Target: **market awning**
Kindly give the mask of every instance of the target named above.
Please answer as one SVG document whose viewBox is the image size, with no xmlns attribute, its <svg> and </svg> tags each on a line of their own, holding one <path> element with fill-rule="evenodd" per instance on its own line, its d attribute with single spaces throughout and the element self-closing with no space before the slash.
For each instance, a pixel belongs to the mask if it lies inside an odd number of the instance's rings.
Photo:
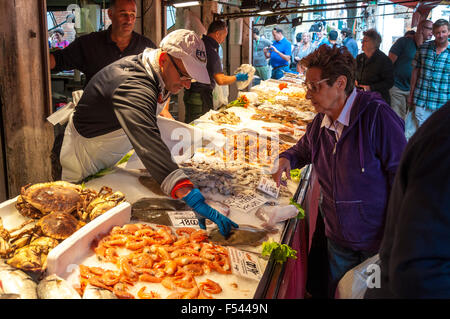
<svg viewBox="0 0 450 319">
<path fill-rule="evenodd" d="M 449 1 L 436 0 L 438 1 L 411 1 L 411 2 L 403 0 L 390 0 L 393 2 L 414 9 L 411 25 L 413 27 L 417 26 L 420 21 L 425 20 L 428 16 L 431 10 L 441 3 L 445 3 Z"/>
</svg>

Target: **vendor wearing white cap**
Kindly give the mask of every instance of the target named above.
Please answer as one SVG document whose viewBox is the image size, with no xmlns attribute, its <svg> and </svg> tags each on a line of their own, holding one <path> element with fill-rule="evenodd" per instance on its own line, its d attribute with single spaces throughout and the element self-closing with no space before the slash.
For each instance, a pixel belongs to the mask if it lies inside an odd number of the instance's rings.
<svg viewBox="0 0 450 319">
<path fill-rule="evenodd" d="M 193 31 L 177 30 L 168 35 L 161 41 L 159 49 L 147 49 L 141 54 L 123 58 L 104 68 L 95 75 L 88 84 L 66 128 L 60 159 L 62 168 L 62 179 L 72 182 L 78 182 L 102 169 L 112 166 L 133 148 L 154 179 L 160 184 L 163 191 L 174 198 L 181 198 L 196 212 L 202 216 L 199 220 L 200 227 L 205 228 L 204 216 L 215 222 L 225 237 L 233 227 L 239 226 L 206 204 L 202 195 L 173 160 L 170 151 L 162 139 L 157 124 L 157 117 L 171 93 L 177 94 L 182 88 L 189 88 L 192 80 L 208 84 L 210 80 L 206 67 L 206 54 L 203 42 Z"/>
</svg>

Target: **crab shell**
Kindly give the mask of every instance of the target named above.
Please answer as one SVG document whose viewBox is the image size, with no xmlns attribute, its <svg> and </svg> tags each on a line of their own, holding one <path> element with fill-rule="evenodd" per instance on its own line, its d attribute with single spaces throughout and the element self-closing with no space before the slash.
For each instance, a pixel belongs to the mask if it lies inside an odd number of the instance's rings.
<svg viewBox="0 0 450 319">
<path fill-rule="evenodd" d="M 89 219 L 92 220 L 103 214 L 125 200 L 125 196 L 121 191 L 117 191 L 112 193 L 103 194 L 91 201 L 86 210 L 89 215 Z"/>
<path fill-rule="evenodd" d="M 75 210 L 78 204 L 82 199 L 80 194 L 82 191 L 82 187 L 74 184 L 63 181 L 55 181 L 57 182 L 41 183 L 34 184 L 28 187 L 22 187 L 21 193 L 16 204 L 16 208 L 27 216 L 33 218 L 38 218 L 51 212 L 62 212 L 69 213 Z M 27 204 L 31 205 L 33 207 L 29 207 Z M 33 210 L 34 207 L 37 211 Z"/>
<path fill-rule="evenodd" d="M 39 219 L 36 225 L 40 228 L 40 230 L 44 235 L 58 240 L 62 240 L 67 238 L 71 235 L 77 230 L 85 224 L 80 222 L 74 217 L 71 214 L 62 212 L 53 212 Z"/>
<path fill-rule="evenodd" d="M 39 237 L 31 242 L 30 245 L 23 247 L 19 249 L 15 252 L 13 257 L 7 260 L 7 264 L 20 269 L 27 271 L 38 272 L 42 271 L 46 268 L 46 264 L 47 256 L 50 250 L 55 247 L 59 242 L 55 239 L 47 237 Z"/>
</svg>

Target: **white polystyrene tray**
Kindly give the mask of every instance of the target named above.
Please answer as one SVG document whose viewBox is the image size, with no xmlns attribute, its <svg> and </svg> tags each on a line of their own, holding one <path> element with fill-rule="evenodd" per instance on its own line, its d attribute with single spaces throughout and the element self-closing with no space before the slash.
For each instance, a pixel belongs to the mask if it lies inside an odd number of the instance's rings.
<svg viewBox="0 0 450 319">
<path fill-rule="evenodd" d="M 3 225 L 5 229 L 10 230 L 11 230 L 18 227 L 23 223 L 28 220 L 29 220 L 29 218 L 24 216 L 19 213 L 15 207 L 15 204 L 17 200 L 18 196 L 16 196 L 16 197 L 1 203 L 0 204 L 0 216 L 2 219 Z"/>
<path fill-rule="evenodd" d="M 99 238 L 110 231 L 113 226 L 121 226 L 129 222 L 131 217 L 131 205 L 127 202 L 123 202 L 90 222 L 78 230 L 49 252 L 47 259 L 47 275 L 55 274 L 65 279 L 77 266 L 81 258 L 85 256 L 87 252 L 91 249 L 91 244 L 94 239 Z"/>
</svg>

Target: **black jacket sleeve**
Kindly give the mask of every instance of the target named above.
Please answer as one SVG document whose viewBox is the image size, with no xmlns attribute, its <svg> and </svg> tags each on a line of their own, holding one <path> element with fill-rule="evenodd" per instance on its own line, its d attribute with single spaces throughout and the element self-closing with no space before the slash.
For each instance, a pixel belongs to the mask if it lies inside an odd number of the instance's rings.
<svg viewBox="0 0 450 319">
<path fill-rule="evenodd" d="M 55 59 L 56 64 L 54 69 L 52 69 L 52 72 L 58 72 L 62 71 L 67 70 L 77 69 L 84 72 L 84 66 L 86 65 L 86 61 L 83 60 L 82 47 L 80 38 L 76 38 L 69 46 L 61 50 L 58 50 L 52 53 Z"/>
<path fill-rule="evenodd" d="M 378 75 L 378 81 L 370 85 L 371 90 L 374 91 L 382 91 L 389 90 L 394 84 L 394 73 L 392 61 L 388 58 L 388 57 L 384 56 L 380 59 Z"/>
<path fill-rule="evenodd" d="M 143 80 L 135 77 L 131 77 L 116 89 L 113 95 L 112 100 L 114 107 L 114 111 L 120 124 L 127 135 L 137 154 L 149 172 L 156 181 L 161 184 L 168 175 L 178 168 L 178 165 L 172 160 L 170 151 L 162 139 L 157 124 L 156 107 L 157 109 L 157 97 L 158 91 L 154 82 Z"/>
</svg>

